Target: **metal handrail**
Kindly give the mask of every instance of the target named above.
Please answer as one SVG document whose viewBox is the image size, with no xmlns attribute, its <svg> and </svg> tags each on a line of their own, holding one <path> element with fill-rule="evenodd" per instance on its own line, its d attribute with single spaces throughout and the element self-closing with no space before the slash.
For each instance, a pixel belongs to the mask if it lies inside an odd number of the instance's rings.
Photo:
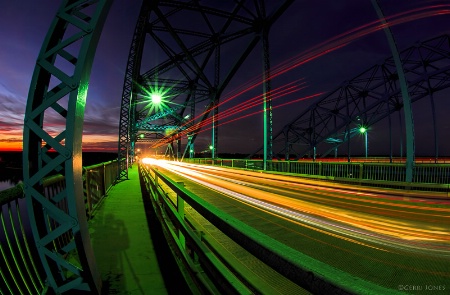
<svg viewBox="0 0 450 295">
<path fill-rule="evenodd" d="M 0 236 L 0 252 L 3 258 L 0 262 L 0 277 L 3 283 L 0 283 L 0 294 L 41 294 L 45 287 L 43 272 L 39 264 L 39 260 L 36 255 L 36 246 L 29 241 L 33 239 L 27 235 L 29 228 L 23 191 L 23 184 L 20 183 L 14 187 L 0 192 L 0 203 L 1 207 L 0 216 L 1 221 Z"/>
<path fill-rule="evenodd" d="M 94 212 L 103 199 L 104 196 L 106 196 L 109 190 L 116 181 L 117 179 L 117 171 L 118 167 L 117 160 L 106 162 L 90 166 L 83 167 L 83 178 L 85 198 L 86 208 L 89 219 L 91 218 Z"/>
<path fill-rule="evenodd" d="M 46 289 L 45 276 L 34 242 L 30 234 L 30 220 L 28 220 L 28 210 L 24 199 L 23 184 L 19 183 L 14 187 L 0 191 L 0 204 L 1 208 L 0 215 L 0 252 L 3 259 L 0 260 L 0 294 L 44 294 Z M 117 178 L 117 161 L 111 161 L 83 168 L 83 174 L 86 210 L 86 218 L 90 218 Z M 61 190 L 65 183 L 63 175 L 55 175 L 46 178 L 42 181 L 46 197 L 52 200 Z M 54 241 L 53 246 L 57 249 L 68 245 L 73 241 L 73 237 L 65 235 Z M 48 230 L 51 231 L 58 226 L 48 219 Z M 67 210 L 65 202 L 57 203 L 61 210 Z"/>
<path fill-rule="evenodd" d="M 362 162 L 298 161 L 267 161 L 267 169 L 263 172 L 272 173 L 282 173 L 300 177 L 313 178 L 363 186 L 373 186 L 389 188 L 394 188 L 411 191 L 424 191 L 428 192 L 432 191 L 445 193 L 447 197 L 450 192 L 450 164 L 444 164 L 416 163 L 414 171 L 414 177 L 412 182 L 405 182 L 405 163 Z M 222 166 L 237 169 L 243 169 L 261 171 L 263 170 L 263 160 L 235 159 L 184 158 L 183 162 L 203 165 Z"/>
</svg>

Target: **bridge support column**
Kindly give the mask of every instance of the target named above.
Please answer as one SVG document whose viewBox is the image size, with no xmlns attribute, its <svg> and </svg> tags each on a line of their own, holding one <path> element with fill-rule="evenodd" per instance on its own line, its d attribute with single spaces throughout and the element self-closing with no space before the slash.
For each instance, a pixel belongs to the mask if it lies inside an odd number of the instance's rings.
<svg viewBox="0 0 450 295">
<path fill-rule="evenodd" d="M 415 153 L 414 146 L 414 126 L 412 110 L 411 105 L 411 100 L 409 94 L 407 82 L 403 69 L 402 63 L 400 57 L 393 35 L 388 24 L 385 19 L 384 15 L 380 6 L 379 5 L 377 0 L 372 0 L 372 3 L 377 13 L 380 20 L 384 27 L 384 31 L 388 40 L 395 64 L 397 72 L 402 95 L 404 112 L 405 117 L 406 139 L 406 182 L 412 182 L 413 178 L 414 160 Z"/>
<path fill-rule="evenodd" d="M 264 27 L 261 33 L 262 35 L 263 57 L 263 102 L 264 124 L 264 146 L 263 165 L 263 169 L 267 171 L 267 160 L 271 161 L 273 157 L 272 136 L 272 109 L 271 86 L 270 66 L 269 43 L 269 28 L 267 24 L 263 24 Z"/>
<path fill-rule="evenodd" d="M 195 156 L 194 144 L 193 141 L 190 145 L 190 149 L 189 152 L 190 158 L 194 158 Z"/>
<path fill-rule="evenodd" d="M 176 159 L 178 162 L 181 158 L 181 140 L 179 137 L 176 142 L 177 142 L 177 146 Z"/>
</svg>

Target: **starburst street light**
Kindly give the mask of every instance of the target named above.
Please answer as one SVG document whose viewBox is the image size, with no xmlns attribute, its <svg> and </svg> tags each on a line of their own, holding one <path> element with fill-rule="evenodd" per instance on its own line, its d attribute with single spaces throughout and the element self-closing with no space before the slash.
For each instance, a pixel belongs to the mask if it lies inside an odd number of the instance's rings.
<svg viewBox="0 0 450 295">
<path fill-rule="evenodd" d="M 158 104 L 161 103 L 162 99 L 162 95 L 159 93 L 151 93 L 150 95 L 152 103 L 154 104 Z"/>
<path fill-rule="evenodd" d="M 148 110 L 148 115 L 159 112 L 168 107 L 166 105 L 168 102 L 168 93 L 170 90 L 170 88 L 165 88 L 164 86 L 160 86 L 157 85 L 138 86 L 141 88 L 142 92 L 141 94 L 144 99 L 142 102 L 146 104 L 143 110 Z"/>
<path fill-rule="evenodd" d="M 168 89 L 158 88 L 151 88 L 150 91 L 146 90 L 146 95 L 143 97 L 147 97 L 149 105 L 153 107 L 159 108 L 161 106 L 165 103 L 166 103 L 165 99 L 167 95 Z"/>
</svg>

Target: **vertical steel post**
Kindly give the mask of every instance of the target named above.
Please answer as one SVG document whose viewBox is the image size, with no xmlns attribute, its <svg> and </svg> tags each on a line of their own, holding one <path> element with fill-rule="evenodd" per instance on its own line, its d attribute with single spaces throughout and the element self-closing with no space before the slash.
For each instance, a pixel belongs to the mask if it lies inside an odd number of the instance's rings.
<svg viewBox="0 0 450 295">
<path fill-rule="evenodd" d="M 389 129 L 389 144 L 390 148 L 389 149 L 390 151 L 389 155 L 390 163 L 394 162 L 393 161 L 393 157 L 392 144 L 392 126 L 391 119 L 391 115 L 390 113 L 388 117 Z M 389 112 L 389 107 L 387 104 L 387 106 Z"/>
<path fill-rule="evenodd" d="M 365 133 L 365 157 L 367 160 L 368 156 L 368 130 L 366 130 Z"/>
<path fill-rule="evenodd" d="M 193 102 L 191 106 L 190 115 L 190 120 L 192 121 L 190 127 L 194 126 L 195 122 L 195 93 L 193 90 L 192 96 Z M 190 146 L 189 145 L 190 153 L 189 151 L 190 158 L 194 158 L 195 157 L 194 142 L 194 138 L 193 134 L 189 134 L 191 135 L 188 135 Z"/>
<path fill-rule="evenodd" d="M 285 159 L 287 162 L 290 158 L 290 151 L 289 136 L 289 132 L 288 130 L 284 130 L 285 136 Z"/>
<path fill-rule="evenodd" d="M 216 109 L 215 107 L 213 111 L 212 130 L 212 142 L 210 148 L 211 154 L 211 158 L 214 159 L 215 157 L 216 146 L 218 137 L 217 130 L 216 113 Z M 217 105 L 214 102 L 213 106 Z"/>
<path fill-rule="evenodd" d="M 108 186 L 106 179 L 106 167 L 104 163 L 103 164 L 102 174 L 103 172 L 102 177 L 102 186 L 103 184 L 102 195 L 105 196 L 106 196 L 107 188 L 107 184 Z"/>
<path fill-rule="evenodd" d="M 350 147 L 351 149 L 350 143 L 351 139 L 349 127 L 347 124 L 346 128 L 347 144 L 347 162 L 351 162 Z"/>
<path fill-rule="evenodd" d="M 86 199 L 88 207 L 88 213 L 90 219 L 92 216 L 92 194 L 90 185 L 91 179 L 91 170 L 85 170 L 85 177 L 86 195 Z"/>
<path fill-rule="evenodd" d="M 381 8 L 379 5 L 377 0 L 372 0 L 372 3 L 382 24 L 384 27 L 384 31 L 388 40 L 395 64 L 398 75 L 403 101 L 403 105 L 405 117 L 406 139 L 406 182 L 412 182 L 413 178 L 414 160 L 415 153 L 414 146 L 414 126 L 412 110 L 410 97 L 409 95 L 407 81 L 404 73 L 402 64 L 398 50 L 391 30 L 385 18 Z"/>
<path fill-rule="evenodd" d="M 176 142 L 177 142 L 177 151 L 176 158 L 177 156 L 176 160 L 179 161 L 181 158 L 181 138 L 178 138 Z"/>
<path fill-rule="evenodd" d="M 181 219 L 184 223 L 184 201 L 181 196 L 177 195 L 177 211 L 180 218 L 180 221 Z M 180 244 L 184 250 L 185 248 L 186 250 L 186 245 L 185 238 L 180 228 L 178 231 L 178 236 Z M 181 182 L 180 184 L 182 184 Z"/>
<path fill-rule="evenodd" d="M 272 146 L 272 109 L 271 86 L 270 66 L 269 43 L 269 27 L 265 24 L 263 24 L 262 35 L 263 59 L 263 101 L 264 123 L 264 147 L 263 166 L 263 170 L 267 170 L 267 161 L 270 160 L 271 161 L 273 157 Z M 262 9 L 264 7 L 262 4 Z"/>
<path fill-rule="evenodd" d="M 212 146 L 211 155 L 212 159 L 217 159 L 218 135 L 218 125 L 219 127 L 218 117 L 219 109 L 218 111 L 219 99 L 219 95 L 218 90 L 220 78 L 220 42 L 218 42 L 216 46 L 215 57 L 215 71 L 214 82 L 213 105 L 213 116 L 212 125 L 213 123 L 212 130 Z"/>
<path fill-rule="evenodd" d="M 437 122 L 435 106 L 433 93 L 434 92 L 430 91 L 430 97 L 432 113 L 433 120 L 434 138 L 435 152 L 434 159 L 434 163 L 437 163 L 438 161 L 438 135 Z M 431 87 L 429 80 L 428 82 L 428 87 L 431 91 L 432 85 Z"/>
<path fill-rule="evenodd" d="M 402 122 L 403 122 L 401 115 L 400 111 L 399 113 L 398 111 L 399 117 L 400 133 L 400 157 L 402 161 L 403 159 L 403 126 Z"/>
</svg>

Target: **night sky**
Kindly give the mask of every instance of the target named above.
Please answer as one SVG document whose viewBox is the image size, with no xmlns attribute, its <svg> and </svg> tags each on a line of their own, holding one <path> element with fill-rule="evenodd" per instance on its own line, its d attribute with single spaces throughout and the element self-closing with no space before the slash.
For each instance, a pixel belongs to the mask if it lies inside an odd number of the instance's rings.
<svg viewBox="0 0 450 295">
<path fill-rule="evenodd" d="M 35 1 L 27 0 L 25 1 L 2 1 L 0 5 L 0 34 L 2 41 L 0 48 L 0 150 L 7 150 L 22 149 L 23 120 L 27 96 L 36 60 L 44 38 L 58 8 L 60 1 L 51 0 Z M 130 5 L 131 1 L 115 1 L 108 16 L 97 51 L 91 75 L 84 125 L 83 149 L 90 150 L 104 150 L 117 151 L 117 144 L 119 115 L 125 68 L 130 44 L 140 6 L 140 1 L 135 1 L 137 5 Z"/>
<path fill-rule="evenodd" d="M 0 150 L 20 150 L 22 146 L 22 125 L 27 95 L 36 59 L 45 36 L 58 7 L 59 1 L 44 0 L 40 1 L 22 0 L 18 1 L 2 1 L 0 5 L 0 102 Z M 141 1 L 115 0 L 110 12 L 101 37 L 93 67 L 87 101 L 84 126 L 83 149 L 117 151 L 117 145 L 120 104 L 126 63 L 130 44 Z M 345 1 L 325 0 L 321 1 L 296 1 L 271 30 L 271 63 L 274 67 L 331 38 L 377 20 L 377 16 L 370 0 L 349 0 Z M 342 48 L 294 69 L 273 81 L 273 87 L 278 87 L 290 81 L 303 78 L 308 85 L 299 95 L 305 96 L 333 90 L 345 80 L 350 79 L 366 69 L 390 56 L 389 47 L 383 32 L 379 31 L 357 39 Z M 441 14 L 400 24 L 392 28 L 399 49 L 407 48 L 416 42 L 444 34 L 450 34 L 450 3 L 445 1 L 399 0 L 384 0 L 379 2 L 387 17 L 402 12 L 429 6 L 442 5 Z M 249 153 L 262 145 L 262 114 L 224 125 L 219 132 L 219 152 Z M 274 110 L 274 133 L 312 103 L 311 99 Z M 260 59 L 248 60 L 244 71 L 240 72 L 230 85 L 229 92 L 243 84 L 247 79 L 258 75 L 261 69 Z M 431 120 L 429 116 L 414 113 L 416 120 L 416 137 L 418 141 L 427 141 Z M 450 155 L 450 140 L 446 139 L 450 126 L 443 117 L 439 122 L 443 130 L 440 136 L 441 154 Z M 377 141 L 377 134 L 370 134 L 371 152 L 379 154 L 388 153 L 381 148 L 387 144 Z M 198 140 L 196 148 L 203 149 L 208 143 L 208 130 Z M 449 96 L 447 91 L 437 97 L 441 109 L 450 107 L 445 101 Z M 426 144 L 416 143 L 417 153 L 426 154 L 430 152 Z"/>
</svg>

